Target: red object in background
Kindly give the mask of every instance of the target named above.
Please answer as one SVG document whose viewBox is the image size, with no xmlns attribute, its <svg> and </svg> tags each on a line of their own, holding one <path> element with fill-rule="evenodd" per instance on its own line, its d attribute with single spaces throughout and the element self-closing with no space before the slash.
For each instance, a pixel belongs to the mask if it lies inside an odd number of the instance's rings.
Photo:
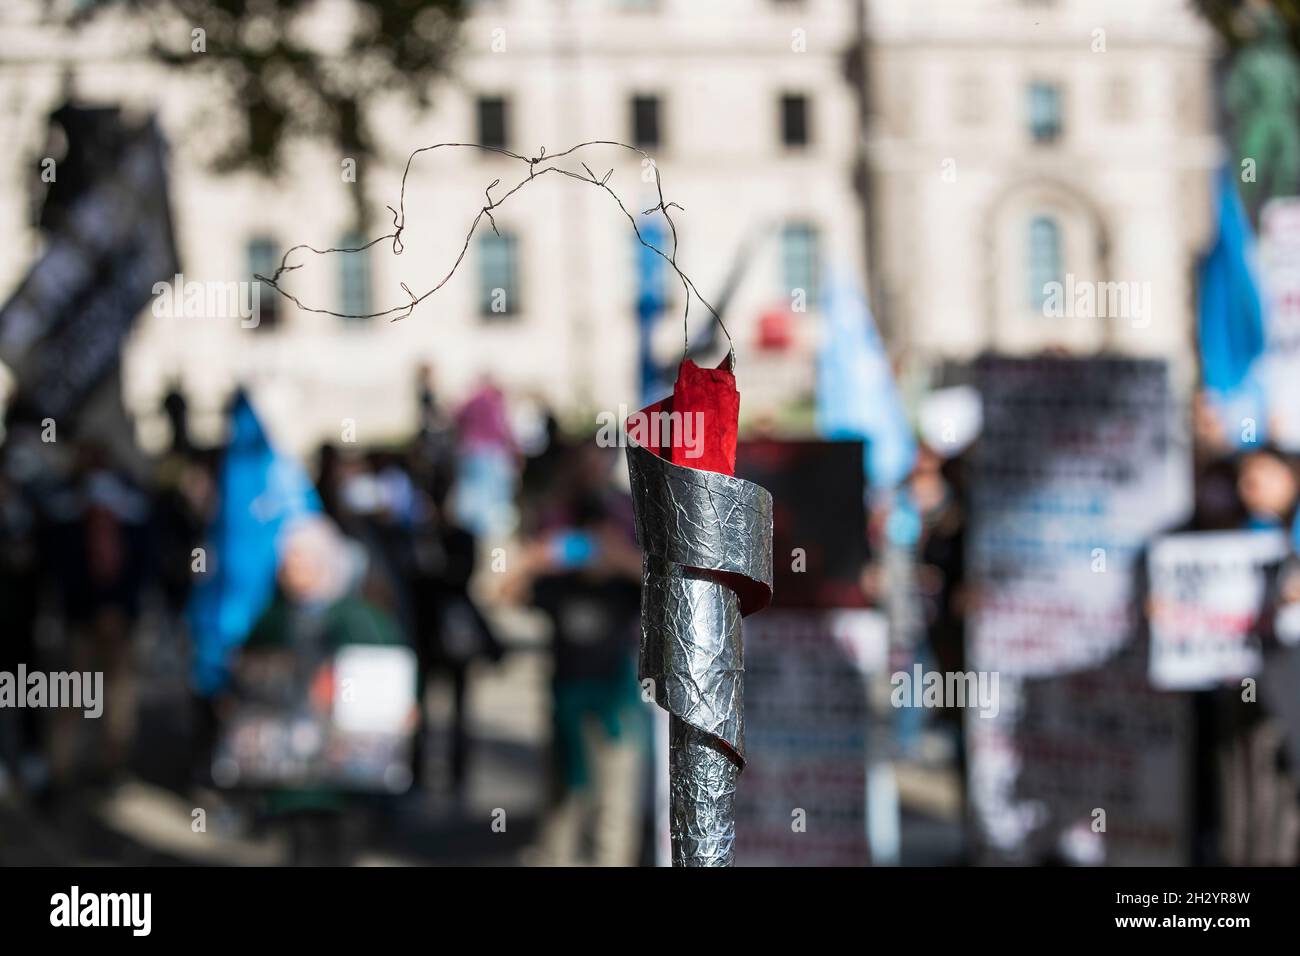
<svg viewBox="0 0 1300 956">
<path fill-rule="evenodd" d="M 782 351 L 788 349 L 793 343 L 794 336 L 793 327 L 793 316 L 788 310 L 781 308 L 774 308 L 760 315 L 757 348 L 767 351 Z"/>
<path fill-rule="evenodd" d="M 323 666 L 313 675 L 308 694 L 313 710 L 321 714 L 328 714 L 332 711 L 335 695 L 335 677 L 333 664 L 329 663 Z"/>
</svg>

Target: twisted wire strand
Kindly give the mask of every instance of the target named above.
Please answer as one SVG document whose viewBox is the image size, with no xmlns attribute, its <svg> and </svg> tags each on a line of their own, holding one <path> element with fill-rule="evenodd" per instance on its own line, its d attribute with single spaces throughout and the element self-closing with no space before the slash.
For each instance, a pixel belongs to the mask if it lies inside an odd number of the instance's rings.
<svg viewBox="0 0 1300 956">
<path fill-rule="evenodd" d="M 303 311 L 349 319 L 389 318 L 391 322 L 408 318 L 417 306 L 442 288 L 458 270 L 484 217 L 496 234 L 500 235 L 492 213 L 529 183 L 542 176 L 554 173 L 598 188 L 610 195 L 629 222 L 640 244 L 664 259 L 677 275 L 685 294 L 683 317 L 684 357 L 689 350 L 689 319 L 692 294 L 708 310 L 727 338 L 730 358 L 734 365 L 734 342 L 721 316 L 677 263 L 678 234 L 671 210 L 686 211 L 680 204 L 665 200 L 660 172 L 656 163 L 644 150 L 618 141 L 591 140 L 550 155 L 543 146 L 532 158 L 504 148 L 471 143 L 441 143 L 417 148 L 408 156 L 402 176 L 398 207 L 385 206 L 392 213 L 393 231 L 358 246 L 320 249 L 305 243 L 289 247 L 271 277 L 254 273 L 254 279 L 265 283 Z M 393 255 L 400 256 L 404 250 L 402 234 L 406 228 L 405 198 L 408 179 L 416 156 L 445 147 L 473 149 L 496 153 L 527 165 L 528 174 L 495 199 L 491 191 L 501 184 L 500 178 L 494 179 L 484 190 L 485 202 L 473 220 L 460 250 L 450 269 L 435 285 L 417 296 L 405 282 L 398 283 L 409 300 L 404 304 L 380 311 L 363 314 L 344 313 L 308 305 L 280 285 L 280 276 L 303 267 L 301 262 L 290 264 L 290 257 L 303 250 L 316 255 L 361 253 L 384 241 L 391 240 Z M 658 203 L 643 211 L 642 216 L 660 212 L 668 224 L 671 237 L 670 251 L 666 253 L 646 240 L 637 225 L 636 219 L 616 192 L 608 185 L 613 167 L 599 178 L 585 162 L 580 162 L 582 173 L 553 163 L 592 146 L 611 146 L 632 151 L 648 161 L 654 172 Z"/>
</svg>

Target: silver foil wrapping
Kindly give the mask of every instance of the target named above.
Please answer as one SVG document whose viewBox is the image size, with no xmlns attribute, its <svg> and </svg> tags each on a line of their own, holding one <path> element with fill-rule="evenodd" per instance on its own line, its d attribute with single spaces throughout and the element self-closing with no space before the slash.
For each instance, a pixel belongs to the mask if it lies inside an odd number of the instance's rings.
<svg viewBox="0 0 1300 956">
<path fill-rule="evenodd" d="M 678 466 L 630 442 L 628 456 L 637 535 L 643 551 L 640 678 L 652 680 L 656 702 L 670 713 L 670 822 L 674 866 L 728 866 L 734 862 L 734 801 L 737 778 L 744 764 L 742 616 L 766 606 L 772 591 L 772 498 L 764 488 L 731 476 Z"/>
</svg>

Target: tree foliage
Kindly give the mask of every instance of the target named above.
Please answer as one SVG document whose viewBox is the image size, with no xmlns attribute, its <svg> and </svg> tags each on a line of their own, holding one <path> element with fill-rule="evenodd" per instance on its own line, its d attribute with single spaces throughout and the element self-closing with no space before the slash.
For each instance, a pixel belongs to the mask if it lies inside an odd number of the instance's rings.
<svg viewBox="0 0 1300 956">
<path fill-rule="evenodd" d="M 212 160 L 219 170 L 250 169 L 269 174 L 283 167 L 286 145 L 299 136 L 323 141 L 360 164 L 376 152 L 369 105 L 379 97 L 396 94 L 418 107 L 428 107 L 435 82 L 447 69 L 456 44 L 463 7 L 461 0 L 93 0 L 79 4 L 68 21 L 71 27 L 113 11 L 128 10 L 146 38 L 149 55 L 178 71 L 210 73 L 225 138 Z"/>
<path fill-rule="evenodd" d="M 1300 50 L 1300 0 L 1193 0 L 1194 5 L 1233 49 L 1251 40 L 1252 30 L 1250 16 L 1251 10 L 1269 5 L 1278 12 L 1286 24 L 1292 46 Z"/>
</svg>

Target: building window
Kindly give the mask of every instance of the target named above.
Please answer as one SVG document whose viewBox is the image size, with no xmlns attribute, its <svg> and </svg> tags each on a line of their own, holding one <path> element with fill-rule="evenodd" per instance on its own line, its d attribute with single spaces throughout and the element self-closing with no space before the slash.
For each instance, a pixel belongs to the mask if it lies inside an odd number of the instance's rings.
<svg viewBox="0 0 1300 956">
<path fill-rule="evenodd" d="M 1027 236 L 1027 265 L 1029 304 L 1035 310 L 1041 310 L 1048 295 L 1048 284 L 1063 282 L 1062 255 L 1060 229 L 1056 220 L 1048 216 L 1037 216 L 1030 221 Z"/>
<path fill-rule="evenodd" d="M 653 95 L 635 95 L 632 100 L 632 143 L 640 149 L 656 149 L 662 145 L 660 98 Z"/>
<path fill-rule="evenodd" d="M 516 236 L 503 230 L 500 235 L 494 232 L 488 232 L 481 235 L 478 241 L 478 250 L 480 285 L 480 314 L 489 319 L 517 314 L 519 310 L 518 281 L 518 245 Z"/>
<path fill-rule="evenodd" d="M 800 302 L 806 307 L 817 300 L 819 269 L 818 235 L 815 228 L 806 224 L 790 224 L 783 229 L 781 240 L 781 250 L 785 290 L 795 302 Z"/>
<path fill-rule="evenodd" d="M 1061 136 L 1061 99 L 1059 86 L 1047 83 L 1032 83 L 1028 89 L 1028 112 L 1029 132 L 1036 143 L 1051 143 Z"/>
<path fill-rule="evenodd" d="M 270 278 L 279 266 L 281 255 L 274 239 L 265 235 L 252 237 L 246 245 L 247 268 L 249 276 L 260 275 Z M 272 328 L 278 323 L 280 316 L 281 297 L 275 290 L 264 283 L 257 282 L 255 288 L 257 315 L 257 323 L 254 327 L 259 329 Z"/>
<path fill-rule="evenodd" d="M 370 257 L 370 248 L 359 251 L 339 253 L 340 311 L 350 317 L 349 321 L 356 321 L 372 312 Z M 349 233 L 340 241 L 340 248 L 359 249 L 367 243 L 366 238 L 358 233 Z"/>
<path fill-rule="evenodd" d="M 802 147 L 808 145 L 810 139 L 809 132 L 809 105 L 807 97 L 801 94 L 784 94 L 781 98 L 781 124 L 783 144 L 788 147 Z"/>
<path fill-rule="evenodd" d="M 480 97 L 477 102 L 478 143 L 483 146 L 498 149 L 507 149 L 509 140 L 508 131 L 508 104 L 504 97 L 492 96 L 490 97 Z"/>
</svg>

